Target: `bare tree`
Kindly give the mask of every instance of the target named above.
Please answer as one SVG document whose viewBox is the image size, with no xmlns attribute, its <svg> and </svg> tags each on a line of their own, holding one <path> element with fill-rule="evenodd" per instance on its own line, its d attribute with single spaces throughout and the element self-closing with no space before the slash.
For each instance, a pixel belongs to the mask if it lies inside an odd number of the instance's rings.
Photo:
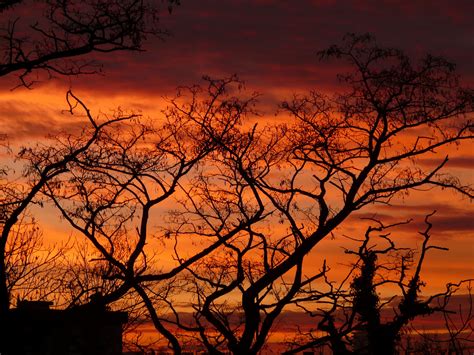
<svg viewBox="0 0 474 355">
<path fill-rule="evenodd" d="M 15 244 L 8 244 L 11 238 L 15 235 L 18 221 L 24 216 L 31 204 L 40 202 L 39 192 L 53 180 L 70 169 L 69 165 L 76 159 L 87 152 L 95 143 L 103 133 L 103 131 L 114 125 L 138 117 L 134 114 L 123 115 L 119 111 L 116 116 L 100 121 L 96 120 L 82 102 L 72 92 L 68 92 L 67 97 L 71 115 L 77 110 L 83 109 L 88 119 L 89 126 L 84 129 L 80 136 L 66 135 L 65 140 L 67 144 L 49 147 L 41 150 L 41 154 L 34 155 L 35 150 L 31 148 L 24 148 L 18 153 L 18 158 L 32 162 L 33 154 L 35 159 L 24 172 L 23 177 L 28 180 L 18 181 L 12 180 L 6 175 L 0 183 L 1 203 L 0 207 L 2 219 L 1 224 L 0 255 L 0 312 L 8 310 L 10 303 L 7 281 L 8 277 L 6 271 L 6 257 L 9 253 L 6 245 L 14 246 Z"/>
<path fill-rule="evenodd" d="M 90 54 L 95 53 L 107 53 L 117 51 L 143 51 L 143 42 L 148 35 L 164 36 L 167 32 L 158 25 L 161 0 L 87 0 L 83 1 L 71 0 L 54 0 L 34 1 L 18 0 L 0 2 L 0 15 L 8 18 L 0 30 L 0 77 L 13 73 L 18 73 L 19 85 L 29 88 L 40 78 L 38 74 L 42 71 L 50 77 L 56 75 L 72 75 L 98 73 L 100 67 Z M 180 2 L 176 0 L 167 0 L 168 10 Z M 33 19 L 24 16 L 27 6 L 35 12 L 30 14 Z M 15 15 L 15 11 L 23 12 L 23 16 Z M 42 13 L 42 17 L 37 17 L 37 13 Z"/>
<path fill-rule="evenodd" d="M 54 276 L 57 271 L 57 267 L 67 248 L 67 243 L 52 245 L 46 245 L 44 242 L 42 232 L 34 218 L 22 215 L 11 232 L 5 249 L 6 285 L 11 303 L 15 297 L 18 300 L 33 298 L 37 300 L 44 300 L 51 296 L 57 291 L 57 287 Z"/>
<path fill-rule="evenodd" d="M 434 168 L 424 168 L 417 160 L 430 156 L 439 148 L 472 138 L 473 91 L 461 87 L 452 64 L 441 58 L 428 56 L 416 66 L 399 50 L 379 47 L 371 37 L 349 35 L 342 44 L 321 52 L 321 58 L 334 57 L 347 61 L 353 71 L 341 77 L 345 91 L 331 98 L 315 92 L 284 102 L 279 109 L 292 118 L 284 125 L 255 125 L 241 124 L 246 117 L 254 115 L 257 95 L 243 95 L 241 83 L 235 78 L 208 81 L 206 87 L 195 86 L 181 89 L 164 112 L 165 119 L 160 122 L 133 121 L 136 117 L 119 111 L 115 117 L 100 125 L 80 99 L 70 95 L 73 104 L 83 109 L 91 125 L 91 133 L 82 137 L 62 136 L 54 146 L 25 150 L 20 157 L 28 161 L 31 186 L 26 194 L 5 207 L 6 224 L 14 225 L 16 219 L 40 192 L 54 204 L 64 219 L 91 244 L 97 253 L 93 261 L 100 270 L 98 280 L 106 280 L 112 286 L 89 302 L 77 301 L 78 305 L 109 305 L 133 294 L 146 309 L 155 327 L 175 353 L 180 353 L 187 341 L 198 342 L 210 353 L 256 354 L 261 350 L 285 308 L 305 300 L 329 302 L 338 308 L 339 293 L 327 281 L 328 266 L 322 260 L 320 271 L 307 272 L 308 255 L 313 257 L 319 242 L 334 233 L 354 212 L 372 205 L 389 203 L 397 197 L 419 188 L 448 188 L 472 198 L 472 189 L 445 172 L 446 157 Z M 419 278 L 407 285 L 403 276 L 400 286 L 406 294 L 405 318 L 396 321 L 403 327 L 420 304 L 418 297 Z M 354 328 L 348 327 L 341 333 L 328 312 L 323 325 L 330 341 L 342 340 L 335 345 L 344 352 L 344 339 Z M 367 242 L 358 253 L 369 269 L 372 254 Z M 92 288 L 80 288 L 79 299 L 90 298 Z M 183 309 L 191 310 L 191 317 L 184 316 Z M 353 290 L 361 289 L 355 280 Z"/>
<path fill-rule="evenodd" d="M 221 143 L 233 140 L 242 118 L 253 110 L 254 95 L 240 99 L 233 95 L 243 86 L 235 77 L 223 80 L 214 80 L 207 78 L 207 87 L 194 86 L 180 89 L 176 98 L 171 100 L 169 109 L 165 110 L 165 119 L 156 123 L 136 121 L 118 125 L 103 132 L 84 154 L 78 155 L 69 164 L 67 173 L 49 180 L 41 191 L 56 205 L 62 216 L 74 229 L 87 238 L 98 254 L 96 262 L 105 263 L 101 277 L 114 282 L 114 289 L 97 297 L 89 303 L 103 306 L 119 300 L 131 292 L 137 293 L 149 311 L 156 328 L 169 342 L 176 352 L 180 352 L 180 344 L 171 331 L 167 329 L 157 311 L 164 303 L 169 311 L 167 296 L 173 288 L 174 278 L 188 267 L 222 245 L 224 241 L 204 240 L 201 250 L 179 259 L 174 266 L 165 269 L 160 263 L 159 251 L 156 239 L 172 249 L 171 235 L 159 214 L 160 207 L 171 202 L 189 182 L 185 178 L 199 175 L 202 167 L 215 152 Z M 31 150 L 27 157 L 34 170 L 53 157 L 47 152 L 71 145 L 67 136 L 53 148 Z M 251 221 L 241 221 L 225 238 L 230 238 Z M 257 210 L 251 218 L 257 220 L 262 212 Z M 161 229 L 163 236 L 156 235 Z"/>
<path fill-rule="evenodd" d="M 229 229 L 239 220 L 245 220 L 250 211 L 262 205 L 270 216 L 266 222 L 257 221 L 226 242 L 221 249 L 198 265 L 189 268 L 191 283 L 190 294 L 194 295 L 195 326 L 183 325 L 183 329 L 194 331 L 211 353 L 221 353 L 228 350 L 236 354 L 255 354 L 262 348 L 282 310 L 292 302 L 301 290 L 325 279 L 326 265 L 322 266 L 321 272 L 311 276 L 304 272 L 305 261 L 321 240 L 331 235 L 353 212 L 374 204 L 388 204 L 394 198 L 420 188 L 449 188 L 472 198 L 472 189 L 443 171 L 448 158 L 441 159 L 436 167 L 425 170 L 417 160 L 429 156 L 438 148 L 472 138 L 472 123 L 467 115 L 473 111 L 473 90 L 461 88 L 453 65 L 441 57 L 427 56 L 416 66 L 400 50 L 379 47 L 372 37 L 348 35 L 341 46 L 334 46 L 320 53 L 322 58 L 335 57 L 349 64 L 354 71 L 340 76 L 346 91 L 331 98 L 315 92 L 305 96 L 297 96 L 281 105 L 281 109 L 293 116 L 294 123 L 261 129 L 254 127 L 241 133 L 238 139 L 220 144 L 219 168 L 211 177 L 202 175 L 189 191 L 187 200 L 188 214 L 177 223 L 190 228 L 174 229 L 194 235 L 221 237 L 220 231 Z M 322 297 L 330 291 L 315 291 L 315 297 Z"/>
<path fill-rule="evenodd" d="M 449 249 L 430 244 L 432 224 L 429 220 L 433 213 L 424 218 L 427 225 L 425 230 L 419 233 L 423 238 L 420 250 L 397 247 L 389 230 L 407 222 L 385 225 L 377 220 L 371 220 L 377 224 L 367 228 L 364 239 L 353 239 L 361 244 L 356 250 L 346 249 L 347 254 L 355 255 L 356 259 L 343 283 L 336 287 L 333 282 L 327 282 L 331 290 L 320 301 L 311 290 L 302 290 L 295 303 L 311 316 L 315 318 L 316 327 L 297 339 L 286 353 L 297 353 L 303 350 L 327 346 L 336 354 L 397 354 L 402 344 L 401 339 L 415 318 L 441 313 L 445 318 L 458 312 L 463 322 L 456 324 L 458 332 L 453 335 L 454 324 L 447 324 L 446 329 L 451 336 L 445 340 L 457 345 L 462 338 L 460 329 L 469 329 L 473 319 L 471 312 L 461 309 L 453 312 L 449 304 L 453 297 L 460 289 L 462 285 L 469 285 L 471 280 L 464 280 L 458 283 L 447 283 L 445 291 L 429 296 L 422 296 L 422 289 L 425 284 L 420 275 L 429 250 L 445 250 Z M 387 285 L 398 286 L 399 292 L 384 300 L 380 298 L 380 290 Z M 409 332 L 416 334 L 413 328 Z"/>
</svg>

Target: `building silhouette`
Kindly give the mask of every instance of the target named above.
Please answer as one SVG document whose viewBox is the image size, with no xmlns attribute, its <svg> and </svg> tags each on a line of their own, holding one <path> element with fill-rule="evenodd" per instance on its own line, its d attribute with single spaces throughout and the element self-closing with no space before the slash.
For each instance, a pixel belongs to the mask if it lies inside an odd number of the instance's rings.
<svg viewBox="0 0 474 355">
<path fill-rule="evenodd" d="M 49 309 L 53 302 L 31 301 L 20 301 L 15 309 L 12 309 L 0 318 L 0 354 L 5 355 L 98 355 L 113 355 L 122 354 L 122 326 L 127 320 L 127 312 L 110 312 L 103 308 L 94 307 L 77 309 L 61 310 Z"/>
</svg>

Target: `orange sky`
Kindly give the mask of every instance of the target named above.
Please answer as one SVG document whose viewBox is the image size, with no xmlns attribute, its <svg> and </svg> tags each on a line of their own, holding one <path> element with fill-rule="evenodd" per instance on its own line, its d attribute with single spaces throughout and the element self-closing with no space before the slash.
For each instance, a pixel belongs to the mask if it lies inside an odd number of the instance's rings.
<svg viewBox="0 0 474 355">
<path fill-rule="evenodd" d="M 173 34 L 165 41 L 151 39 L 145 44 L 145 53 L 118 53 L 97 57 L 104 63 L 104 76 L 61 78 L 36 85 L 32 90 L 21 88 L 11 91 L 16 79 L 12 76 L 0 79 L 0 121 L 1 133 L 6 133 L 14 145 L 26 145 L 62 130 L 72 131 L 78 127 L 76 119 L 60 112 L 66 108 L 65 93 L 69 87 L 94 110 L 106 113 L 118 106 L 142 112 L 144 116 L 158 117 L 164 104 L 163 96 L 172 96 L 176 86 L 197 83 L 202 75 L 227 76 L 236 73 L 246 82 L 249 90 L 262 93 L 261 100 L 264 113 L 262 120 L 273 119 L 277 103 L 295 93 L 314 88 L 330 93 L 338 86 L 333 76 L 343 68 L 330 63 L 316 62 L 316 51 L 340 40 L 346 32 L 372 32 L 382 44 L 398 46 L 415 56 L 428 52 L 444 55 L 458 64 L 458 71 L 466 84 L 474 84 L 474 31 L 470 17 L 474 9 L 471 0 L 402 2 L 398 1 L 317 1 L 285 2 L 273 0 L 216 2 L 210 0 L 195 2 L 183 0 L 181 5 L 170 15 L 164 15 L 163 23 Z M 365 210 L 345 224 L 344 232 L 361 236 L 363 232 L 358 217 L 364 217 L 376 212 L 388 222 L 397 219 L 415 218 L 414 226 L 399 229 L 400 240 L 412 246 L 420 245 L 415 232 L 423 228 L 423 216 L 435 209 L 439 211 L 434 218 L 433 242 L 450 248 L 449 252 L 434 252 L 429 256 L 424 275 L 428 284 L 427 291 L 440 290 L 446 282 L 473 276 L 473 216 L 471 202 L 453 193 L 434 190 L 424 194 L 414 193 L 402 201 L 395 201 L 396 209 L 379 208 L 375 211 Z M 472 145 L 463 144 L 450 154 L 452 159 L 448 167 L 473 184 L 471 167 L 474 160 Z M 319 268 L 322 258 L 327 258 L 336 264 L 341 254 L 341 235 L 334 240 L 327 240 L 313 253 L 314 267 Z M 44 210 L 42 220 L 46 234 L 53 239 L 64 234 L 66 229 L 57 220 L 52 211 Z M 343 270 L 333 266 L 335 275 Z"/>
</svg>

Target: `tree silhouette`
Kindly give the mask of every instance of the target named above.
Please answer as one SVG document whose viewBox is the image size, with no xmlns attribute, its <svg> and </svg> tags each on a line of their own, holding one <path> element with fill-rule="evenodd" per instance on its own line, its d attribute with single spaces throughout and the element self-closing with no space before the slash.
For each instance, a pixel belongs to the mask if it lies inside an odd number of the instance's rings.
<svg viewBox="0 0 474 355">
<path fill-rule="evenodd" d="M 59 260 L 63 258 L 63 253 L 66 249 L 66 245 L 46 246 L 43 240 L 43 236 L 37 222 L 33 219 L 23 215 L 16 224 L 14 229 L 11 232 L 5 250 L 6 286 L 9 296 L 10 302 L 12 302 L 12 294 L 15 294 L 17 301 L 24 300 L 29 298 L 41 301 L 46 300 L 56 291 L 55 279 L 56 269 Z"/>
<path fill-rule="evenodd" d="M 8 179 L 8 170 L 3 171 L 6 178 L 2 179 L 0 186 L 1 198 L 1 215 L 0 264 L 0 312 L 6 312 L 10 305 L 10 297 L 7 285 L 6 263 L 7 251 L 7 244 L 14 234 L 17 223 L 32 204 L 38 202 L 39 193 L 56 177 L 68 171 L 69 165 L 76 159 L 87 152 L 99 138 L 104 130 L 117 123 L 135 118 L 136 114 L 120 115 L 98 122 L 94 119 L 85 106 L 72 92 L 68 92 L 67 98 L 71 115 L 76 108 L 83 109 L 89 120 L 89 127 L 85 128 L 80 137 L 67 136 L 67 145 L 48 147 L 41 151 L 41 155 L 35 155 L 33 161 L 32 156 L 34 149 L 26 148 L 19 152 L 18 159 L 28 159 L 31 163 L 24 175 L 29 179 L 26 185 Z"/>
<path fill-rule="evenodd" d="M 415 66 L 401 50 L 380 47 L 371 36 L 347 35 L 343 42 L 320 53 L 321 59 L 334 58 L 344 61 L 351 69 L 340 77 L 343 91 L 331 98 L 315 91 L 282 103 L 278 111 L 291 117 L 285 124 L 248 124 L 248 118 L 257 116 L 257 94 L 247 94 L 241 82 L 235 77 L 221 80 L 206 78 L 206 86 L 181 87 L 164 112 L 163 120 L 149 121 L 122 111 L 110 118 L 97 119 L 80 99 L 69 92 L 70 112 L 80 109 L 89 121 L 89 128 L 79 137 L 63 134 L 54 145 L 24 149 L 19 156 L 27 166 L 28 190 L 21 191 L 9 182 L 1 185 L 4 196 L 2 242 L 6 242 L 17 219 L 39 196 L 56 207 L 64 220 L 94 248 L 93 269 L 108 284 L 103 287 L 75 287 L 75 307 L 106 306 L 132 296 L 145 307 L 154 326 L 175 353 L 180 354 L 185 343 L 198 341 L 210 353 L 256 354 L 263 348 L 282 313 L 288 307 L 306 302 L 332 302 L 335 311 L 340 309 L 341 294 L 328 283 L 326 262 L 316 272 L 308 266 L 321 241 L 335 233 L 357 211 L 379 204 L 390 205 L 392 200 L 420 188 L 451 189 L 472 199 L 472 189 L 445 171 L 447 156 L 432 169 L 419 164 L 420 159 L 432 157 L 437 149 L 472 139 L 473 90 L 462 87 L 451 63 L 442 58 L 427 55 Z M 404 276 L 398 280 L 403 294 L 399 315 L 385 329 L 378 315 L 381 304 L 374 291 L 378 254 L 398 251 L 388 238 L 388 249 L 372 249 L 367 235 L 356 255 L 360 260 L 359 274 L 353 281 L 349 297 L 352 303 L 350 309 L 360 327 L 341 327 L 333 320 L 334 313 L 328 310 L 320 324 L 335 352 L 349 351 L 346 341 L 353 331 L 379 324 L 392 350 L 402 328 L 414 317 L 431 312 L 431 304 L 419 299 L 420 271 L 424 256 L 410 281 Z M 380 350 L 375 333 L 370 333 L 370 345 L 376 352 Z M 402 258 L 395 270 L 404 270 L 409 260 Z M 2 308 L 8 309 L 8 292 L 3 291 Z M 429 250 L 427 229 L 422 254 Z M 448 299 L 453 289 L 444 294 Z"/>
<path fill-rule="evenodd" d="M 321 240 L 328 237 L 353 213 L 369 205 L 389 204 L 392 199 L 420 187 L 450 188 L 472 198 L 472 190 L 442 170 L 449 158 L 441 159 L 436 167 L 426 170 L 417 163 L 418 159 L 428 156 L 437 149 L 452 143 L 472 138 L 472 123 L 466 115 L 473 110 L 473 92 L 460 86 L 452 64 L 441 58 L 427 55 L 416 67 L 400 50 L 379 47 L 370 36 L 348 35 L 341 46 L 334 46 L 320 53 L 322 58 L 334 57 L 348 62 L 353 71 L 339 77 L 345 85 L 345 92 L 330 98 L 316 92 L 283 103 L 280 108 L 293 116 L 295 123 L 245 131 L 235 141 L 220 144 L 219 171 L 210 177 L 202 176 L 189 188 L 187 203 L 188 215 L 179 220 L 178 225 L 189 225 L 192 219 L 200 221 L 176 232 L 183 234 L 221 237 L 218 232 L 229 229 L 261 205 L 271 214 L 266 223 L 255 223 L 224 244 L 222 250 L 189 269 L 192 287 L 189 298 L 194 294 L 195 326 L 183 325 L 183 329 L 194 330 L 210 352 L 217 353 L 227 349 L 236 354 L 255 354 L 262 348 L 275 322 L 285 307 L 292 303 L 302 289 L 315 286 L 325 277 L 326 265 L 317 274 L 311 275 L 304 271 L 305 261 Z M 323 297 L 326 293 L 316 289 L 314 298 Z"/>
<path fill-rule="evenodd" d="M 1 56 L 0 65 L 0 77 L 13 73 L 18 73 L 19 85 L 29 88 L 37 81 L 39 72 L 45 72 L 47 76 L 89 74 L 97 73 L 101 68 L 90 55 L 92 52 L 107 53 L 118 51 L 141 51 L 147 35 L 165 35 L 166 31 L 158 26 L 160 1 L 146 0 L 86 0 L 82 1 L 72 0 L 49 0 L 33 3 L 22 0 L 16 1 L 1 1 L 0 6 L 0 14 L 10 18 L 0 31 Z M 42 17 L 33 19 L 32 23 L 15 13 L 16 10 L 21 14 L 22 5 L 34 7 L 36 13 L 42 13 Z M 169 12 L 180 1 L 174 0 L 167 0 Z"/>
<path fill-rule="evenodd" d="M 0 31 L 1 54 L 0 65 L 0 76 L 18 73 L 20 85 L 30 88 L 39 77 L 37 72 L 44 71 L 50 76 L 57 74 L 70 75 L 96 73 L 99 68 L 88 54 L 95 52 L 105 53 L 123 50 L 140 51 L 146 35 L 162 35 L 166 32 L 158 27 L 159 2 L 149 1 L 68 1 L 45 1 L 34 3 L 21 1 L 1 1 L 0 6 L 0 15 L 11 18 Z M 2 178 L 0 189 L 1 194 L 0 221 L 2 236 L 0 242 L 0 308 L 2 312 L 8 309 L 11 301 L 9 294 L 8 277 L 12 278 L 11 266 L 6 265 L 6 259 L 18 254 L 11 252 L 15 249 L 15 243 L 21 241 L 14 237 L 22 227 L 17 225 L 18 221 L 23 219 L 30 205 L 38 202 L 38 193 L 50 179 L 68 170 L 67 165 L 79 155 L 85 152 L 107 126 L 136 116 L 118 117 L 99 124 L 89 115 L 90 130 L 86 129 L 83 137 L 71 137 L 69 145 L 55 151 L 51 148 L 37 163 L 26 175 L 32 177 L 28 187 L 7 177 L 14 174 L 12 167 L 3 167 L 0 171 Z M 28 24 L 29 19 L 21 16 L 23 6 L 34 6 L 38 13 L 44 14 L 41 18 L 35 17 L 33 24 Z M 71 113 L 78 106 L 84 109 L 87 115 L 88 109 L 72 92 L 68 92 L 67 97 Z M 37 247 L 23 240 L 20 244 L 29 251 Z M 170 10 L 179 1 L 171 0 L 167 2 Z M 20 159 L 30 153 L 28 148 L 19 154 Z M 25 257 L 28 253 L 24 249 L 20 254 Z M 3 142 L 9 137 L 1 137 Z M 46 156 L 55 153 L 56 157 Z"/>
<path fill-rule="evenodd" d="M 145 291 L 151 282 L 157 284 L 153 287 L 156 293 L 167 293 L 173 285 L 174 278 L 188 267 L 222 245 L 222 241 L 214 242 L 168 270 L 160 270 L 158 256 L 162 251 L 152 248 L 148 245 L 155 236 L 150 224 L 164 224 L 153 213 L 171 199 L 181 190 L 187 176 L 199 174 L 202 166 L 218 147 L 217 138 L 221 143 L 232 139 L 243 117 L 251 112 L 254 99 L 253 95 L 240 99 L 229 93 L 239 89 L 242 84 L 233 77 L 225 80 L 214 80 L 207 78 L 207 87 L 194 86 L 180 89 L 175 99 L 171 100 L 169 109 L 165 111 L 165 121 L 155 124 L 135 120 L 105 129 L 84 153 L 70 158 L 66 172 L 48 180 L 43 187 L 42 193 L 54 203 L 63 217 L 75 230 L 88 239 L 99 255 L 94 261 L 104 263 L 103 277 L 114 283 L 115 287 L 91 300 L 85 306 L 103 306 L 121 299 L 132 291 L 137 293 L 148 308 L 155 326 L 169 341 L 175 351 L 179 352 L 180 345 L 172 332 L 162 325 L 162 321 L 155 312 L 153 300 L 160 295 L 149 296 Z M 55 146 L 32 149 L 21 156 L 29 162 L 32 179 L 58 155 L 57 151 L 62 149 L 71 150 L 71 138 L 67 136 L 60 139 Z M 187 95 L 194 101 L 190 104 L 182 101 Z M 236 229 L 243 229 L 250 221 L 241 223 Z M 165 231 L 162 238 L 165 242 L 170 238 Z M 260 213 L 256 212 L 252 219 L 258 219 Z M 88 111 L 89 120 L 96 122 Z M 237 232 L 232 231 L 227 239 Z M 88 289 L 86 295 L 93 291 Z"/>
<path fill-rule="evenodd" d="M 449 249 L 430 244 L 432 224 L 429 219 L 434 213 L 425 217 L 426 229 L 419 233 L 423 238 L 420 250 L 397 247 L 389 230 L 410 221 L 388 225 L 376 220 L 371 220 L 376 226 L 369 226 L 363 239 L 357 240 L 360 244 L 357 250 L 346 249 L 345 252 L 356 256 L 356 260 L 342 284 L 336 287 L 333 283 L 327 282 L 331 291 L 325 297 L 318 297 L 310 290 L 303 290 L 295 303 L 311 316 L 318 320 L 315 328 L 295 340 L 286 353 L 291 354 L 327 345 L 336 354 L 396 354 L 400 350 L 403 331 L 415 318 L 440 313 L 446 316 L 453 312 L 448 306 L 453 295 L 466 285 L 469 290 L 470 280 L 464 280 L 457 283 L 448 283 L 445 291 L 426 297 L 421 297 L 421 291 L 426 282 L 422 282 L 421 274 L 428 252 L 435 249 L 445 251 Z M 380 289 L 386 285 L 396 285 L 401 292 L 385 301 L 380 298 Z M 462 319 L 458 327 L 465 331 L 469 331 L 473 316 L 468 310 L 461 309 Z M 446 340 L 457 345 L 456 338 L 462 331 Z M 317 336 L 318 331 L 326 332 L 327 336 Z M 447 330 L 451 332 L 452 325 L 447 325 Z M 344 285 L 350 279 L 350 286 Z"/>
<path fill-rule="evenodd" d="M 127 1 L 91 0 L 82 1 L 68 0 L 50 0 L 32 3 L 24 0 L 0 1 L 0 13 L 7 21 L 0 30 L 1 55 L 0 64 L 0 77 L 14 73 L 18 74 L 20 86 L 31 87 L 40 77 L 39 71 L 45 72 L 50 77 L 56 74 L 63 75 L 72 75 L 97 73 L 100 68 L 89 55 L 94 52 L 107 53 L 117 51 L 142 51 L 143 42 L 148 35 L 163 35 L 167 32 L 160 28 L 158 21 L 161 2 L 136 0 Z M 15 174 L 14 169 L 7 166 L 0 169 L 1 182 L 0 187 L 0 223 L 2 235 L 0 242 L 0 308 L 2 312 L 8 309 L 11 299 L 9 295 L 11 287 L 12 268 L 17 269 L 11 262 L 14 255 L 23 257 L 15 260 L 29 263 L 29 253 L 25 250 L 36 250 L 40 243 L 35 233 L 31 234 L 31 242 L 24 238 L 17 238 L 22 228 L 18 221 L 25 221 L 24 216 L 31 205 L 39 202 L 38 194 L 48 181 L 54 177 L 67 171 L 67 165 L 79 155 L 85 152 L 107 126 L 137 116 L 132 114 L 127 117 L 115 117 L 106 122 L 97 123 L 89 113 L 87 107 L 71 92 L 67 92 L 71 115 L 78 106 L 84 109 L 90 124 L 90 129 L 85 129 L 83 137 L 70 137 L 69 145 L 45 150 L 34 166 L 24 175 L 31 178 L 27 186 L 8 177 Z M 23 11 L 26 6 L 34 7 L 35 11 L 42 14 L 31 19 Z M 24 149 L 17 158 L 23 159 L 31 153 L 31 149 Z M 169 11 L 178 4 L 178 0 L 166 1 Z M 8 138 L 1 136 L 2 147 Z M 25 281 L 23 276 L 16 281 Z"/>
</svg>

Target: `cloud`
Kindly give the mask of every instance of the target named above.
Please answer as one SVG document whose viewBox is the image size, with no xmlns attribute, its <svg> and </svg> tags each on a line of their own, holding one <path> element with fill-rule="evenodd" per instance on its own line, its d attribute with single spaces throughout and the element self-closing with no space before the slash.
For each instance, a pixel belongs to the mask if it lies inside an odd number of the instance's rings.
<svg viewBox="0 0 474 355">
<path fill-rule="evenodd" d="M 462 156 L 450 158 L 446 164 L 446 167 L 456 168 L 471 169 L 474 165 L 474 156 Z M 438 166 L 443 161 L 444 157 L 440 157 L 438 158 L 432 158 L 421 159 L 417 162 L 423 166 L 432 168 Z"/>
<path fill-rule="evenodd" d="M 1 133 L 6 135 L 9 141 L 19 141 L 29 139 L 40 139 L 50 135 L 55 135 L 63 131 L 71 133 L 78 132 L 84 124 L 83 120 L 70 116 L 66 117 L 59 114 L 60 109 L 52 109 L 45 105 L 35 104 L 33 107 L 31 102 L 20 100 L 0 100 L 0 124 L 3 128 Z"/>
<path fill-rule="evenodd" d="M 443 233 L 458 234 L 462 235 L 467 234 L 471 234 L 474 227 L 474 215 L 471 211 L 448 204 L 441 204 L 433 203 L 431 204 L 395 205 L 387 206 L 378 206 L 374 211 L 354 213 L 349 219 L 353 221 L 359 221 L 362 219 L 374 219 L 382 221 L 385 224 L 390 224 L 413 220 L 411 223 L 397 226 L 395 230 L 400 231 L 413 232 L 424 231 L 427 226 L 424 221 L 424 217 L 428 214 L 437 211 L 429 220 L 433 225 L 432 234 Z"/>
<path fill-rule="evenodd" d="M 163 15 L 162 25 L 171 31 L 172 35 L 163 41 L 151 38 L 145 47 L 147 51 L 143 53 L 123 52 L 96 56 L 104 63 L 105 75 L 92 80 L 86 76 L 73 81 L 73 85 L 83 87 L 99 95 L 109 95 L 113 93 L 140 92 L 144 95 L 160 95 L 168 92 L 178 85 L 195 83 L 204 73 L 216 76 L 226 76 L 237 73 L 253 87 L 262 92 L 275 90 L 291 92 L 305 90 L 316 87 L 330 90 L 335 84 L 335 74 L 343 69 L 340 64 L 322 63 L 317 61 L 317 51 L 341 40 L 346 32 L 366 33 L 371 32 L 377 36 L 380 43 L 401 47 L 416 55 L 429 51 L 449 56 L 457 63 L 462 75 L 474 79 L 473 56 L 472 52 L 474 32 L 468 15 L 471 5 L 469 0 L 461 0 L 454 5 L 438 0 L 435 5 L 424 6 L 425 1 L 413 3 L 390 1 L 383 1 L 376 4 L 370 1 L 315 1 L 305 0 L 297 2 L 265 1 L 233 1 L 219 2 L 204 0 L 197 2 L 184 2 L 170 15 Z"/>
<path fill-rule="evenodd" d="M 290 333 L 295 332 L 295 326 L 298 326 L 302 330 L 314 329 L 321 318 L 319 317 L 310 317 L 307 313 L 295 311 L 284 311 L 281 316 L 281 320 L 278 326 L 277 325 L 279 331 L 286 331 Z M 464 287 L 459 290 L 459 294 L 452 295 L 448 305 L 447 310 L 453 311 L 457 314 L 460 309 L 465 317 L 473 303 L 470 295 L 462 292 L 466 292 L 468 290 Z M 444 327 L 444 319 L 442 313 L 435 313 L 427 317 L 419 317 L 414 320 L 414 326 L 428 330 L 441 329 Z M 393 309 L 397 309 L 398 305 L 401 300 L 401 296 L 397 296 L 382 309 L 382 318 L 388 320 L 394 317 Z M 320 307 L 324 307 L 324 305 L 318 305 Z M 455 321 L 459 321 L 459 319 L 455 319 Z M 318 306 L 315 306 L 315 311 Z"/>
</svg>

